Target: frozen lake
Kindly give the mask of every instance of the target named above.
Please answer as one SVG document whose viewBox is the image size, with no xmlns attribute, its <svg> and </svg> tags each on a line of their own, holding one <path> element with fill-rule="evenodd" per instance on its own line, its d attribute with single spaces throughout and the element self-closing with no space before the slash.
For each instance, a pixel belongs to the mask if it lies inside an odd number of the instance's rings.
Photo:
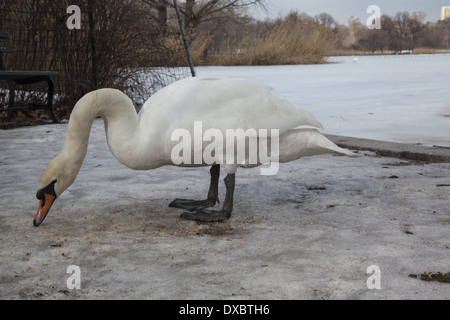
<svg viewBox="0 0 450 320">
<path fill-rule="evenodd" d="M 352 57 L 333 57 L 328 60 L 338 63 L 323 65 L 307 65 L 251 67 L 196 67 L 198 77 L 245 77 L 254 79 L 272 87 L 281 95 L 310 110 L 325 128 L 324 133 L 397 142 L 430 144 L 450 146 L 450 54 L 436 55 L 368 56 L 357 57 L 357 62 L 353 62 Z"/>
</svg>

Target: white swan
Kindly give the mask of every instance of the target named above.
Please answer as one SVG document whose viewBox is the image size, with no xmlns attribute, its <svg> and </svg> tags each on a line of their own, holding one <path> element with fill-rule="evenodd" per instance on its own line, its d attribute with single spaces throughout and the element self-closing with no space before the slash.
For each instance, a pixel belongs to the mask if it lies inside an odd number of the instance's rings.
<svg viewBox="0 0 450 320">
<path fill-rule="evenodd" d="M 317 131 L 321 126 L 310 113 L 275 94 L 272 89 L 254 81 L 243 79 L 213 79 L 191 78 L 173 83 L 155 94 L 146 102 L 138 116 L 130 99 L 120 91 L 112 89 L 101 89 L 88 93 L 77 102 L 70 116 L 65 143 L 62 150 L 48 165 L 41 176 L 37 193 L 37 197 L 40 201 L 39 209 L 34 219 L 34 226 L 41 224 L 55 199 L 61 195 L 75 180 L 86 154 L 91 126 L 95 117 L 103 117 L 109 148 L 118 161 L 133 170 L 146 170 L 174 164 L 171 157 L 173 148 L 178 142 L 171 139 L 173 131 L 183 128 L 194 135 L 193 128 L 194 121 L 202 121 L 203 131 L 212 128 L 224 133 L 228 129 L 256 129 L 279 129 L 279 162 L 288 162 L 304 156 L 310 156 L 325 153 L 334 153 L 351 156 L 356 154 L 337 146 Z M 182 218 L 204 221 L 222 221 L 230 217 L 233 204 L 234 182 L 235 173 L 238 167 L 249 165 L 247 157 L 247 163 L 226 162 L 226 151 L 224 150 L 222 160 L 212 163 L 210 189 L 206 200 L 200 201 L 176 199 L 169 205 L 191 211 L 182 213 Z M 227 175 L 225 179 L 226 195 L 222 210 L 216 211 L 204 209 L 215 205 L 218 200 L 218 186 L 220 163 L 224 164 Z M 208 165 L 204 162 L 193 166 Z M 203 151 L 208 143 L 202 143 Z M 259 158 L 257 165 L 261 164 Z"/>
</svg>

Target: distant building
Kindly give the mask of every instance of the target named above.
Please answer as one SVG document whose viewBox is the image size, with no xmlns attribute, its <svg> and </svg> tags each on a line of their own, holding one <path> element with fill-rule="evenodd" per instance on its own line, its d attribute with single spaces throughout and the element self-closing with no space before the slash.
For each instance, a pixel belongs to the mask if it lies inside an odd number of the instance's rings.
<svg viewBox="0 0 450 320">
<path fill-rule="evenodd" d="M 445 6 L 441 8 L 441 20 L 444 20 L 450 18 L 450 6 Z"/>
</svg>

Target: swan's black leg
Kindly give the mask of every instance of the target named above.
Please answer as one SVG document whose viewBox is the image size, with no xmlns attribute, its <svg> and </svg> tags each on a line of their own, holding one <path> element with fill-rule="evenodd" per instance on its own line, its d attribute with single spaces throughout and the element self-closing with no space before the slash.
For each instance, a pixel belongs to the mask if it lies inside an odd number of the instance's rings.
<svg viewBox="0 0 450 320">
<path fill-rule="evenodd" d="M 233 207 L 233 198 L 235 183 L 235 174 L 228 174 L 224 180 L 226 188 L 226 194 L 224 203 L 221 211 L 210 210 L 201 208 L 196 210 L 195 212 L 185 212 L 180 216 L 185 219 L 203 222 L 221 222 L 229 218 L 231 215 Z"/>
<path fill-rule="evenodd" d="M 210 170 L 211 176 L 211 180 L 208 195 L 206 200 L 200 200 L 180 199 L 176 199 L 169 204 L 169 207 L 174 207 L 179 208 L 190 211 L 194 211 L 200 208 L 212 207 L 217 203 L 215 202 L 220 202 L 218 198 L 218 186 L 220 171 L 220 165 L 217 164 L 212 166 Z"/>
</svg>

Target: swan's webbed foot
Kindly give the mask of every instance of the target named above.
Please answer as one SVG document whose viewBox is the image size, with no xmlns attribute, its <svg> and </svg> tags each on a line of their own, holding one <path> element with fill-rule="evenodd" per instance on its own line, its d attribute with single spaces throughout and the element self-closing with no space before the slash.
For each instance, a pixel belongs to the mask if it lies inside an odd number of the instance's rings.
<svg viewBox="0 0 450 320">
<path fill-rule="evenodd" d="M 229 218 L 231 215 L 233 207 L 233 198 L 235 182 L 235 174 L 228 174 L 224 180 L 226 188 L 225 200 L 223 204 L 222 210 L 218 211 L 214 210 L 210 210 L 202 208 L 198 209 L 194 212 L 185 212 L 181 214 L 181 218 L 195 221 L 204 222 L 222 222 Z"/>
<path fill-rule="evenodd" d="M 185 212 L 181 214 L 181 218 L 201 222 L 222 222 L 229 218 L 231 215 L 231 211 L 223 210 L 218 211 L 216 210 L 199 209 L 194 212 Z"/>
<path fill-rule="evenodd" d="M 194 211 L 203 208 L 214 207 L 217 201 L 220 203 L 218 196 L 218 186 L 220 171 L 220 165 L 215 164 L 211 167 L 210 171 L 211 177 L 210 188 L 206 200 L 200 200 L 180 199 L 176 199 L 169 204 L 169 207 L 179 208 L 190 211 Z"/>
<path fill-rule="evenodd" d="M 182 209 L 190 211 L 194 211 L 203 208 L 214 207 L 216 203 L 216 200 L 218 203 L 218 199 L 210 198 L 209 199 L 203 200 L 178 199 L 173 200 L 169 205 L 169 207 L 181 208 Z"/>
</svg>

